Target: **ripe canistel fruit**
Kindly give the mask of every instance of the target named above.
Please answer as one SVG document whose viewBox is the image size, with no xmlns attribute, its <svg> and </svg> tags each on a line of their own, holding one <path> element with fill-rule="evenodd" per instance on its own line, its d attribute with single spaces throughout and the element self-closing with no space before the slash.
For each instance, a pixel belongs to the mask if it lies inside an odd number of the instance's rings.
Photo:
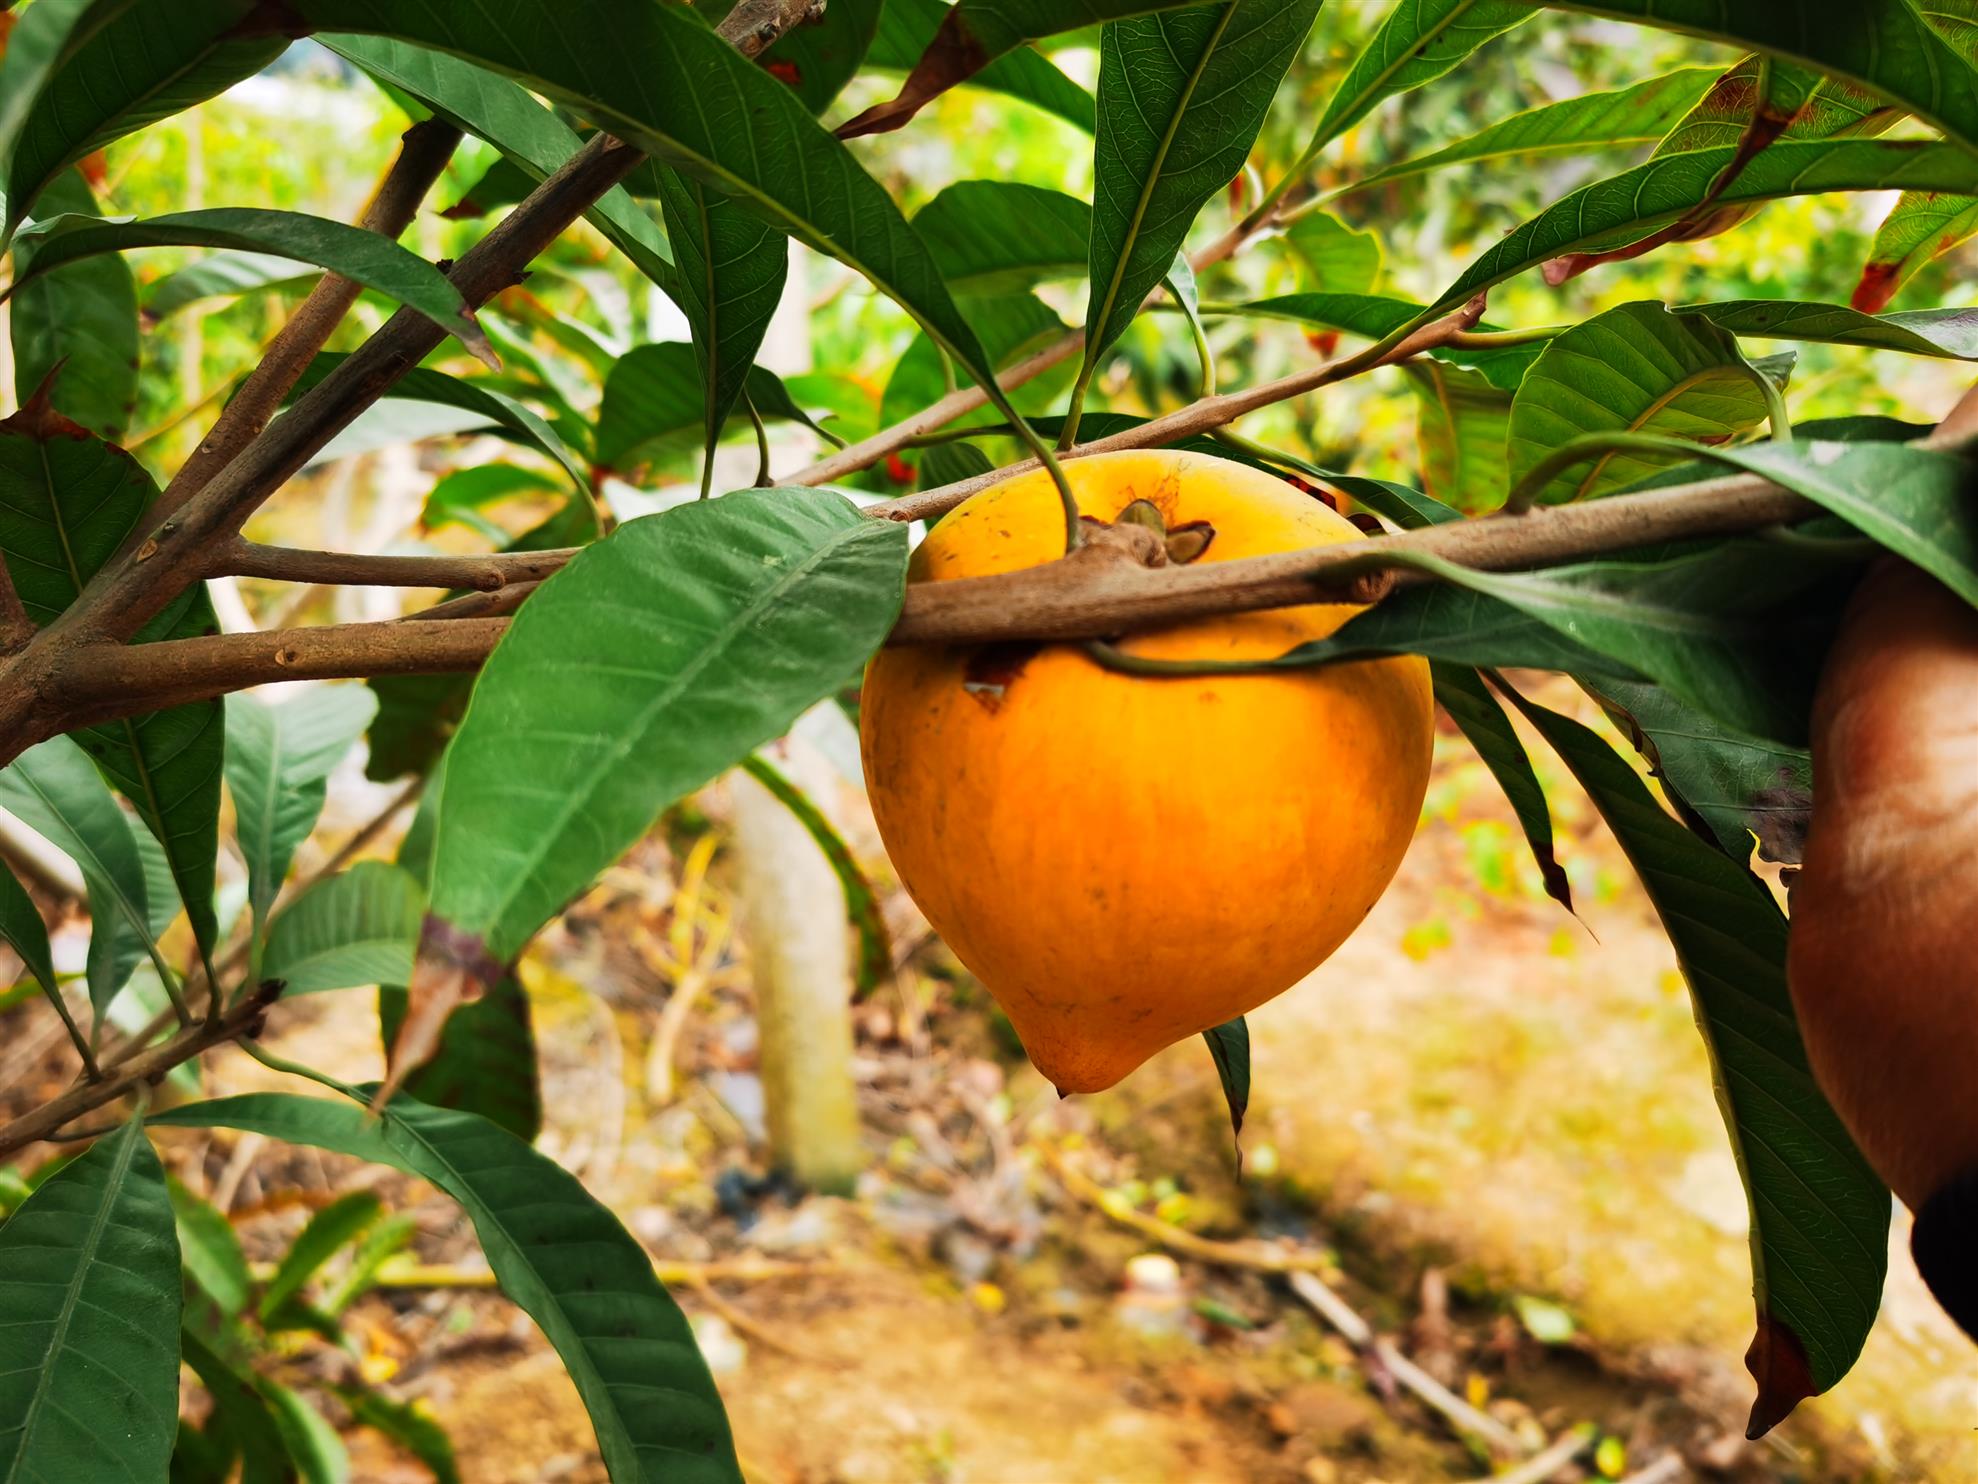
<svg viewBox="0 0 1978 1484">
<path fill-rule="evenodd" d="M 861 732 L 867 782 L 881 835 L 904 885 L 940 935 L 1004 1008 L 1036 1067 L 1064 1093 L 1105 1090 L 1162 1048 L 1236 1018 L 1288 989 L 1328 957 L 1366 916 L 1396 871 L 1416 825 L 1430 769 L 1433 717 L 1428 666 L 1411 656 L 1273 674 L 1144 677 L 1105 669 L 1077 645 L 886 648 L 871 662 L 861 699 Z M 1082 514 L 1092 521 L 1152 526 L 1172 561 L 1215 562 L 1359 539 L 1353 524 L 1280 480 L 1229 460 L 1163 451 L 1090 456 L 1065 465 Z M 913 557 L 910 581 L 934 582 L 1028 569 L 1062 554 L 1063 508 L 1049 476 L 1038 470 L 982 490 L 937 525 Z M 1329 634 L 1359 610 L 1349 605 L 1318 605 L 1205 619 L 1121 639 L 1129 655 L 1194 662 L 1266 659 Z"/>
<path fill-rule="evenodd" d="M 1871 1163 L 1917 1216 L 1912 1243 L 1919 1268 L 1946 1311 L 1978 1339 L 1978 915 L 1978 612 L 1918 569 L 1890 559 L 1877 566 L 1856 590 L 1822 675 L 1812 717 L 1814 808 L 1802 869 L 1792 887 L 1788 979 L 1812 1070 Z"/>
</svg>

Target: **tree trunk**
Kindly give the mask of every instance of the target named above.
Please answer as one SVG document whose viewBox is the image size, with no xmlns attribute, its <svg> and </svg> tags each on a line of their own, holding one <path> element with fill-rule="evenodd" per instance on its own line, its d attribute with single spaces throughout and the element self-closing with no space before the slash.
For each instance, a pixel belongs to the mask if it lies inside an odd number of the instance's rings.
<svg viewBox="0 0 1978 1484">
<path fill-rule="evenodd" d="M 760 1064 L 771 1157 L 776 1166 L 807 1187 L 845 1194 L 867 1161 L 860 1134 L 851 1064 L 853 1042 L 849 1012 L 852 978 L 846 907 L 835 873 L 801 822 L 754 779 L 737 771 L 728 778 L 744 935 L 751 958 L 760 1038 Z M 792 756 L 778 762 L 801 787 L 823 760 L 792 747 Z"/>
</svg>

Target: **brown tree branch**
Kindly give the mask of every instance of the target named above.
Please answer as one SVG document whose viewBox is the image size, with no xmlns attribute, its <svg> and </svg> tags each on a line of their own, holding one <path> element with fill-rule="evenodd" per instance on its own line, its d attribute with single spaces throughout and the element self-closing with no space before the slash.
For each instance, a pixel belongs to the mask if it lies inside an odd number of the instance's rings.
<svg viewBox="0 0 1978 1484">
<path fill-rule="evenodd" d="M 1376 360 L 1368 361 L 1360 354 L 1340 358 L 1246 390 L 1204 398 L 1180 410 L 1110 436 L 1058 452 L 1060 462 L 1096 454 L 1162 446 L 1220 428 L 1252 412 L 1304 394 L 1378 366 L 1394 364 L 1447 343 L 1476 324 L 1484 308 L 1481 296 L 1456 314 L 1426 326 Z M 901 521 L 930 518 L 946 513 L 980 490 L 1039 465 L 1033 459 L 870 508 L 866 512 L 875 517 Z"/>
<path fill-rule="evenodd" d="M 229 575 L 289 582 L 362 586 L 461 588 L 490 594 L 515 583 L 538 581 L 560 568 L 576 549 L 460 555 L 379 555 L 333 552 L 268 546 L 237 539 L 225 548 L 209 575 Z"/>
<path fill-rule="evenodd" d="M 80 1083 L 64 1094 L 0 1127 L 0 1160 L 54 1134 L 75 1119 L 103 1107 L 144 1086 L 155 1085 L 168 1071 L 219 1044 L 258 1033 L 267 1011 L 280 992 L 280 984 L 266 984 L 217 1020 L 198 1022 L 169 1041 L 135 1055 L 100 1080 Z"/>
<path fill-rule="evenodd" d="M 331 272 L 322 277 L 264 351 L 263 358 L 227 404 L 204 439 L 170 481 L 151 511 L 146 530 L 167 519 L 205 486 L 263 431 L 299 378 L 359 297 L 362 285 Z M 461 140 L 462 130 L 435 118 L 414 123 L 404 134 L 401 146 L 359 224 L 394 241 L 404 232 Z"/>
<path fill-rule="evenodd" d="M 470 593 L 403 616 L 399 621 L 408 622 L 512 615 L 541 585 L 539 581 L 516 581 L 496 591 Z"/>
<path fill-rule="evenodd" d="M 0 560 L 0 655 L 10 654 L 18 650 L 31 640 L 36 629 L 21 600 L 4 560 Z"/>
</svg>

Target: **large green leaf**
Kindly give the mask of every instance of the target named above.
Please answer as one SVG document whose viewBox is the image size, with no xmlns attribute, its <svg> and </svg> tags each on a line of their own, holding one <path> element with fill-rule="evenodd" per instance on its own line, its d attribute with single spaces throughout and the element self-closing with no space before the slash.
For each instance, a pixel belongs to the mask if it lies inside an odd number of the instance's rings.
<svg viewBox="0 0 1978 1484">
<path fill-rule="evenodd" d="M 1825 0 L 1812 4 L 1780 4 L 1775 0 L 1546 0 L 1552 8 L 1628 20 L 1766 52 L 1857 83 L 1919 115 L 1971 149 L 1978 149 L 1978 75 L 1906 0 Z"/>
<path fill-rule="evenodd" d="M 660 199 L 676 258 L 677 297 L 689 323 L 703 387 L 704 478 L 711 478 L 713 455 L 726 419 L 740 397 L 787 281 L 788 243 L 774 226 L 747 212 L 698 180 L 668 171 L 661 175 Z"/>
<path fill-rule="evenodd" d="M 1663 688 L 1635 682 L 1605 681 L 1593 689 L 1596 696 L 1631 734 L 1676 804 L 1696 818 L 1725 852 L 1742 864 L 1749 861 L 1754 836 L 1764 859 L 1790 864 L 1800 863 L 1812 805 L 1811 761 L 1808 752 L 1744 735 L 1688 705 Z"/>
<path fill-rule="evenodd" d="M 1305 155 L 1307 161 L 1387 99 L 1422 86 L 1446 74 L 1486 42 L 1531 18 L 1535 7 L 1513 0 L 1398 0 L 1377 33 L 1361 50 L 1322 114 Z"/>
<path fill-rule="evenodd" d="M 448 750 L 432 872 L 429 929 L 474 940 L 489 959 L 502 964 L 650 824 L 660 809 L 777 735 L 808 706 L 828 695 L 876 648 L 896 616 L 904 590 L 905 528 L 864 519 L 849 502 L 828 493 L 778 489 L 740 492 L 630 522 L 575 557 L 523 608 L 481 674 L 470 707 Z"/>
<path fill-rule="evenodd" d="M 482 0 L 285 0 L 285 9 L 318 29 L 384 35 L 460 56 L 516 77 L 670 166 L 686 171 L 862 274 L 914 315 L 1001 406 L 1002 394 L 931 259 L 882 185 L 820 125 L 791 91 L 741 55 L 687 8 L 641 0 L 593 0 L 583 28 L 571 28 L 567 7 L 553 0 L 507 0 L 493 25 Z"/>
<path fill-rule="evenodd" d="M 1135 316 L 1144 297 L 1165 278 L 1197 213 L 1206 201 L 1241 171 L 1276 89 L 1318 12 L 1319 0 L 1231 0 L 1227 3 L 1117 20 L 1102 31 L 1085 354 L 1085 377 Z"/>
<path fill-rule="evenodd" d="M 158 1115 L 153 1122 L 244 1129 L 393 1166 L 432 1181 L 467 1210 L 501 1289 L 536 1320 L 560 1355 L 591 1415 L 613 1484 L 739 1484 L 740 1476 L 721 1403 L 686 1321 L 654 1276 L 650 1259 L 622 1225 L 567 1172 L 514 1137 L 472 1114 L 434 1108 L 400 1097 L 375 1121 L 355 1104 L 263 1093 L 199 1104 Z"/>
<path fill-rule="evenodd" d="M 370 723 L 378 708 L 375 696 L 359 685 L 314 687 L 277 706 L 242 692 L 226 698 L 226 782 L 235 807 L 237 842 L 248 869 L 251 907 L 257 929 L 264 922 L 286 876 L 296 846 L 312 831 L 323 807 L 330 774 Z"/>
<path fill-rule="evenodd" d="M 293 260 L 260 253 L 220 251 L 205 256 L 142 287 L 142 309 L 148 323 L 164 320 L 192 305 L 220 298 L 236 300 L 262 292 L 305 289 L 318 281 L 319 275 L 298 267 Z"/>
<path fill-rule="evenodd" d="M 1882 310 L 1923 266 L 1978 234 L 1978 196 L 1952 195 L 1927 191 L 1904 191 L 1876 232 L 1869 257 L 1851 300 L 1856 309 L 1872 314 Z"/>
<path fill-rule="evenodd" d="M 1523 743 L 1476 668 L 1431 661 L 1435 698 L 1463 733 L 1500 786 L 1517 817 L 1549 895 L 1570 912 L 1573 907 L 1568 879 L 1556 856 L 1550 806 Z"/>
<path fill-rule="evenodd" d="M 1886 1264 L 1891 1198 L 1819 1090 L 1807 1066 L 1785 981 L 1787 924 L 1764 884 L 1660 809 L 1632 768 L 1590 729 L 1511 694 L 1523 713 L 1563 758 L 1592 798 L 1631 861 L 1674 944 L 1713 1064 L 1714 1081 L 1750 1202 L 1754 1288 L 1760 1331 L 1751 1361 L 1761 1387 L 1754 1422 L 1769 1427 L 1805 1394 L 1823 1392 L 1847 1374 L 1878 1314 Z M 1789 1342 L 1796 1342 L 1811 1377 L 1794 1387 L 1789 1374 Z"/>
<path fill-rule="evenodd" d="M 1006 62 L 1028 42 L 1090 26 L 1182 6 L 1192 0 L 962 0 L 940 12 L 938 26 L 917 57 L 897 97 L 869 108 L 838 129 L 847 138 L 901 128 L 924 106 L 947 89 L 976 78 L 985 68 Z M 889 9 L 899 0 L 889 0 Z"/>
<path fill-rule="evenodd" d="M 118 257 L 80 262 L 31 282 L 10 302 L 9 317 L 15 383 L 23 400 L 43 385 L 56 409 L 93 433 L 114 440 L 123 435 L 135 407 L 141 349 L 136 284 L 130 267 Z M 52 181 L 42 200 L 65 213 L 91 213 L 98 208 L 93 194 L 79 173 L 71 170 Z M 32 243 L 15 253 L 15 270 L 20 273 L 32 265 Z"/>
<path fill-rule="evenodd" d="M 23 61 L 21 75 L 0 74 L 0 92 L 11 104 L 0 116 L 0 173 L 6 185 L 6 214 L 1 243 L 36 204 L 36 198 L 64 169 L 108 143 L 213 96 L 265 67 L 289 45 L 284 19 L 254 0 L 175 0 L 169 5 L 122 0 L 98 0 L 90 6 L 35 4 L 25 12 L 9 52 L 26 45 L 27 56 L 48 66 Z"/>
<path fill-rule="evenodd" d="M 177 1424 L 181 1282 L 173 1214 L 162 1170 L 138 1120 L 102 1139 L 39 1187 L 0 1229 L 0 1330 L 6 1334 L 0 1389 L 0 1484 L 123 1479 L 146 1482 L 165 1478 Z"/>
<path fill-rule="evenodd" d="M 1484 372 L 1424 358 L 1405 364 L 1402 373 L 1417 397 L 1422 480 L 1428 492 L 1442 502 L 1472 513 L 1500 506 L 1507 491 L 1504 452 L 1513 406 L 1512 394 L 1496 386 Z"/>
<path fill-rule="evenodd" d="M 434 1106 L 478 1114 L 525 1141 L 533 1141 L 542 1125 L 541 1085 L 529 998 L 517 975 L 511 971 L 485 990 L 481 997 L 455 1009 L 446 1023 L 434 1056 L 407 1074 L 402 1085 L 407 1095 Z M 387 1050 L 395 1044 L 407 1012 L 407 992 L 401 983 L 379 985 L 378 1008 L 382 1043 Z"/>
<path fill-rule="evenodd" d="M 913 225 L 933 254 L 951 289 L 958 294 L 997 295 L 1028 289 L 1045 280 L 1082 277 L 1087 271 L 1093 213 L 1088 203 L 1060 191 L 1012 181 L 968 180 L 948 185 L 914 216 Z"/>
<path fill-rule="evenodd" d="M 0 774 L 0 804 L 74 860 L 87 885 L 92 930 L 86 977 L 93 1009 L 99 1022 L 113 997 L 150 949 L 154 937 L 145 869 L 137 847 L 135 831 L 85 753 L 69 738 L 57 737 L 24 752 Z"/>
<path fill-rule="evenodd" d="M 1003 368 L 1044 342 L 1062 336 L 1066 327 L 1054 311 L 1032 292 L 967 298 L 966 310 L 980 334 L 992 364 Z M 937 402 L 953 384 L 941 351 L 927 336 L 917 336 L 895 364 L 881 398 L 880 418 L 883 425 L 891 425 Z M 1049 395 L 1048 377 L 1041 377 L 1023 390 L 1030 395 Z M 985 410 L 973 416 L 980 421 L 996 421 L 994 413 Z M 1031 418 L 1035 428 L 1050 420 Z"/>
<path fill-rule="evenodd" d="M 1542 158 L 1556 155 L 1581 156 L 1596 150 L 1645 146 L 1657 142 L 1709 91 L 1718 72 L 1705 66 L 1680 69 L 1612 92 L 1591 93 L 1540 106 L 1515 114 L 1441 149 L 1409 158 L 1353 181 L 1334 194 L 1345 195 L 1451 167 L 1512 158 Z"/>
<path fill-rule="evenodd" d="M 44 625 L 64 611 L 140 520 L 157 487 L 131 455 L 90 435 L 37 400 L 0 425 L 0 545 L 29 617 Z M 210 947 L 216 931 L 212 904 L 224 730 L 221 703 L 211 700 L 108 722 L 77 733 L 77 739 L 127 798 L 165 849 L 172 875 L 201 944 Z M 192 637 L 218 630 L 203 585 L 194 587 L 144 628 L 139 640 Z"/>
<path fill-rule="evenodd" d="M 966 80 L 970 84 L 1030 103 L 1090 133 L 1095 129 L 1096 103 L 1092 96 L 1036 50 L 1020 47 L 992 61 Z M 875 70 L 911 72 L 927 52 L 951 8 L 941 0 L 884 0 L 879 27 L 865 61 Z"/>
<path fill-rule="evenodd" d="M 314 883 L 286 906 L 271 923 L 259 971 L 264 978 L 283 981 L 288 995 L 367 985 L 403 983 L 409 976 L 425 898 L 419 882 L 403 869 L 382 861 L 366 860 Z"/>
<path fill-rule="evenodd" d="M 145 247 L 196 247 L 268 254 L 322 267 L 416 309 L 485 358 L 490 355 L 485 338 L 458 290 L 436 266 L 374 231 L 305 213 L 254 208 L 216 208 L 167 214 L 144 219 L 102 219 L 92 214 L 43 216 L 16 237 L 17 248 L 32 246 L 27 265 L 14 277 L 14 290 L 67 264 Z"/>
<path fill-rule="evenodd" d="M 1779 300 L 1739 300 L 1672 308 L 1673 314 L 1700 316 L 1738 336 L 1838 344 L 1944 358 L 1978 360 L 1978 309 L 1956 308 L 1871 315 L 1833 304 Z"/>
<path fill-rule="evenodd" d="M 221 1317 L 231 1318 L 243 1311 L 251 1296 L 252 1279 L 240 1241 L 228 1219 L 213 1204 L 192 1192 L 175 1178 L 166 1177 L 184 1269 Z"/>
<path fill-rule="evenodd" d="M 1423 307 L 1405 300 L 1364 293 L 1305 292 L 1236 304 L 1204 305 L 1204 314 L 1280 319 L 1378 340 L 1418 320 Z M 1481 371 L 1492 386 L 1504 391 L 1514 391 L 1543 348 L 1541 341 L 1472 349 L 1439 348 L 1428 353 L 1433 359 Z M 1495 328 L 1481 322 L 1479 331 Z"/>
<path fill-rule="evenodd" d="M 1710 444 L 1729 442 L 1766 421 L 1769 404 L 1755 377 L 1785 368 L 1757 370 L 1745 359 L 1735 336 L 1701 315 L 1676 315 L 1657 302 L 1637 302 L 1617 306 L 1551 339 L 1523 380 L 1511 406 L 1508 438 L 1509 478 L 1514 486 L 1550 455 L 1577 438 L 1608 432 L 1645 432 Z M 1535 495 L 1541 503 L 1564 503 L 1625 487 L 1684 458 L 1680 452 L 1622 450 L 1596 455 L 1555 475 Z"/>
<path fill-rule="evenodd" d="M 546 178 L 578 151 L 579 135 L 515 82 L 443 52 L 405 44 L 385 37 L 333 35 L 317 39 L 361 69 L 410 95 L 453 124 L 495 146 L 534 182 Z M 672 254 L 660 228 L 623 186 L 613 186 L 585 215 L 649 280 L 668 288 L 672 278 Z"/>
<path fill-rule="evenodd" d="M 1978 605 L 1978 504 L 1971 499 L 1973 464 L 1965 456 L 1892 442 L 1795 441 L 1712 451 L 1715 460 L 1775 481 L 1826 508 L 1872 539 L 1924 569 L 1974 605 Z"/>
<path fill-rule="evenodd" d="M 1378 234 L 1353 228 L 1330 212 L 1310 211 L 1300 214 L 1284 231 L 1284 241 L 1306 272 L 1300 282 L 1309 291 L 1329 295 L 1368 294 L 1380 280 L 1385 254 Z"/>
<path fill-rule="evenodd" d="M 181 1330 L 182 1357 L 212 1399 L 212 1413 L 199 1435 L 203 1444 L 212 1451 L 206 1458 L 207 1473 L 193 1476 L 199 1483 L 230 1484 L 235 1463 L 239 1464 L 238 1484 L 294 1484 L 297 1477 L 286 1444 L 256 1379 L 235 1367 L 189 1325 Z M 179 1472 L 189 1439 L 187 1424 L 180 1422 L 179 1449 L 173 1460 L 173 1484 L 179 1484 Z"/>
<path fill-rule="evenodd" d="M 1562 254 L 1627 245 L 1676 220 L 1710 196 L 1715 183 L 1739 153 L 1735 147 L 1668 155 L 1573 192 L 1518 228 L 1478 258 L 1430 307 L 1433 314 L 1442 315 L 1496 284 Z M 1891 140 L 1777 142 L 1756 156 L 1714 199 L 1721 206 L 1831 192 L 1916 189 L 1978 194 L 1978 154 L 1950 143 Z"/>
</svg>

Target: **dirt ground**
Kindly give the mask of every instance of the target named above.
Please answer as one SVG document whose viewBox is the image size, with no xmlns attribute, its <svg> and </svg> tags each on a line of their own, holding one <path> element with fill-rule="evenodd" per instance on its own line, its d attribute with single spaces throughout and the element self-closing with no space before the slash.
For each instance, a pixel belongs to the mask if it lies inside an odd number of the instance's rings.
<svg viewBox="0 0 1978 1484">
<path fill-rule="evenodd" d="M 1751 1318 L 1742 1200 L 1679 977 L 1619 853 L 1559 778 L 1561 846 L 1583 921 L 1545 901 L 1502 801 L 1453 745 L 1439 763 L 1424 826 L 1396 884 L 1355 938 L 1310 981 L 1252 1017 L 1256 1083 L 1240 1178 L 1213 1070 L 1201 1046 L 1175 1047 L 1110 1094 L 1061 1102 L 1020 1059 L 987 1002 L 933 950 L 907 978 L 914 1006 L 882 998 L 858 1012 L 860 1107 L 874 1162 L 852 1199 L 803 1198 L 768 1179 L 751 1097 L 753 1034 L 746 963 L 729 962 L 681 1039 L 671 1086 L 650 1065 L 668 987 L 633 947 L 664 927 L 677 855 L 656 836 L 547 939 L 525 974 L 543 1052 L 548 1123 L 540 1145 L 613 1205 L 664 1265 L 716 1371 L 749 1478 L 757 1484 L 1414 1484 L 1476 1479 L 1584 1426 L 1586 1448 L 1546 1478 L 1827 1483 L 1977 1479 L 1978 1358 L 1921 1293 L 1899 1232 L 1885 1317 L 1857 1374 L 1757 1446 L 1741 1439 L 1750 1386 L 1738 1363 Z M 586 1416 L 543 1340 L 495 1294 L 458 1212 L 423 1187 L 330 1158 L 189 1132 L 162 1141 L 189 1183 L 224 1192 L 251 1255 L 277 1254 L 313 1208 L 360 1181 L 416 1217 L 420 1277 L 374 1291 L 350 1314 L 358 1353 L 290 1356 L 286 1379 L 308 1390 L 350 1365 L 442 1421 L 471 1484 L 602 1480 Z M 282 1007 L 269 1042 L 352 1079 L 375 1075 L 380 1060 L 370 996 L 348 993 Z M 1266 1268 L 1296 1260 L 1444 1389 L 1441 1410 L 1422 1404 L 1381 1354 L 1352 1346 Z M 389 1484 L 432 1477 L 376 1433 L 348 1428 L 352 1479 Z M 1495 1459 L 1446 1416 L 1449 1406 L 1476 1408 L 1516 1446 Z M 211 1091 L 274 1085 L 275 1074 L 237 1054 L 215 1062 Z M 778 1276 L 694 1282 L 737 1261 L 778 1265 Z"/>
</svg>

